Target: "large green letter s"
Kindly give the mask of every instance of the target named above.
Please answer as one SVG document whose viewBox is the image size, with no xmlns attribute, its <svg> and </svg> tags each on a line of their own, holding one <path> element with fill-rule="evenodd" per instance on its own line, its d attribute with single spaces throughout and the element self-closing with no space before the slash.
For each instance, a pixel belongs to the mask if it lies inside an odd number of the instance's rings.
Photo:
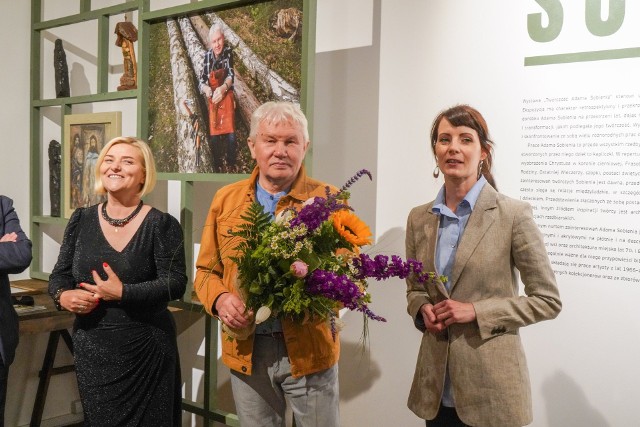
<svg viewBox="0 0 640 427">
<path fill-rule="evenodd" d="M 527 27 L 530 38 L 537 42 L 549 42 L 555 39 L 560 34 L 563 24 L 563 7 L 559 0 L 535 0 L 547 13 L 549 22 L 546 28 L 542 26 L 542 13 L 529 14 L 527 17 Z"/>
<path fill-rule="evenodd" d="M 596 36 L 609 36 L 616 32 L 621 26 L 623 22 L 625 14 L 625 0 L 609 0 L 608 20 L 602 21 L 601 16 L 602 0 L 586 0 L 585 19 L 586 25 L 590 33 Z"/>
</svg>

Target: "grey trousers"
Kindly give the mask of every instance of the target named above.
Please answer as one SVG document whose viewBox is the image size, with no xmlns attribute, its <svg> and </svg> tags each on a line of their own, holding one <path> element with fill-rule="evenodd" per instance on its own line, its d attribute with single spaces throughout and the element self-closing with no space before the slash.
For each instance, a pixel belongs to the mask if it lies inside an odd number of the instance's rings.
<svg viewBox="0 0 640 427">
<path fill-rule="evenodd" d="M 231 370 L 231 383 L 237 412 L 241 427 L 285 427 L 285 414 L 287 401 L 291 407 L 295 419 L 296 427 L 339 427 L 339 401 L 338 368 L 337 364 L 326 370 L 298 378 L 293 378 L 284 339 L 261 335 L 256 335 L 253 352 L 252 365 L 252 375 L 247 375 Z"/>
</svg>

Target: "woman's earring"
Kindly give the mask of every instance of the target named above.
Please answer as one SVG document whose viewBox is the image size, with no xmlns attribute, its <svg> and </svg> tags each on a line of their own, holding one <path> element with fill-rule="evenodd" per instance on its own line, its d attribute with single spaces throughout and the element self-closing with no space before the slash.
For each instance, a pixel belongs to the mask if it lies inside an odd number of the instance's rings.
<svg viewBox="0 0 640 427">
<path fill-rule="evenodd" d="M 440 166 L 436 165 L 433 171 L 433 177 L 437 179 L 439 177 L 440 171 L 439 167 Z"/>
<path fill-rule="evenodd" d="M 482 171 L 484 160 L 481 160 L 479 164 L 478 171 L 478 178 L 479 180 L 482 175 Z"/>
</svg>

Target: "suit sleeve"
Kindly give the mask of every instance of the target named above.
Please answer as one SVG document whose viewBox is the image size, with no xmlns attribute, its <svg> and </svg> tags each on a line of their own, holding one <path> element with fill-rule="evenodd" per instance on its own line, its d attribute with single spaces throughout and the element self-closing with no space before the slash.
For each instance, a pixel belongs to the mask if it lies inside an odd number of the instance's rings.
<svg viewBox="0 0 640 427">
<path fill-rule="evenodd" d="M 32 257 L 32 246 L 31 242 L 21 228 L 19 219 L 13 205 L 12 200 L 6 197 L 2 197 L 1 204 L 4 228 L 3 235 L 15 232 L 18 239 L 14 242 L 0 242 L 0 271 L 7 274 L 18 274 L 25 270 L 30 264 Z"/>
<path fill-rule="evenodd" d="M 544 243 L 543 236 L 536 225 L 529 205 L 520 204 L 515 214 L 511 240 L 511 254 L 515 267 L 519 270 L 524 289 L 525 295 L 506 298 L 491 298 L 479 301 L 473 303 L 476 313 L 480 334 L 484 340 L 540 321 L 553 319 L 559 314 L 562 305 L 560 299 L 555 277 Z"/>
</svg>

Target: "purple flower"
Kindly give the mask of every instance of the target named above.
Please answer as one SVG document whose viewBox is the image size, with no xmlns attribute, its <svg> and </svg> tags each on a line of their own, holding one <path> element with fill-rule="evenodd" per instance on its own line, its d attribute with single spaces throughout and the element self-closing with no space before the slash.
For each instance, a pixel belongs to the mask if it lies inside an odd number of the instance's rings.
<svg viewBox="0 0 640 427">
<path fill-rule="evenodd" d="M 368 176 L 370 180 L 372 180 L 372 176 L 370 172 L 366 169 L 362 169 L 359 171 L 346 182 L 341 189 L 340 192 L 343 192 L 347 190 L 354 184 L 363 176 L 366 175 Z"/>
<path fill-rule="evenodd" d="M 341 303 L 346 307 L 352 309 L 357 308 L 357 303 L 362 294 L 358 286 L 354 283 L 345 275 L 338 275 L 334 272 L 317 269 L 311 273 L 307 280 L 306 285 L 307 291 L 311 293 L 323 296 L 327 298 Z"/>
<path fill-rule="evenodd" d="M 307 279 L 306 286 L 307 291 L 312 294 L 320 295 L 324 297 L 341 303 L 348 309 L 362 312 L 368 317 L 374 320 L 381 321 L 387 320 L 374 314 L 363 301 L 364 294 L 358 286 L 345 275 L 339 275 L 333 272 L 318 269 L 312 272 Z"/>
<path fill-rule="evenodd" d="M 290 223 L 292 228 L 293 227 L 304 224 L 309 232 L 310 233 L 317 229 L 321 224 L 327 220 L 334 211 L 348 208 L 348 206 L 343 203 L 338 202 L 334 195 L 329 194 L 326 198 L 316 197 L 311 201 L 307 201 L 298 213 L 296 217 L 292 219 Z"/>
<path fill-rule="evenodd" d="M 434 280 L 436 276 L 432 273 L 424 273 L 422 263 L 413 259 L 409 259 L 403 262 L 402 258 L 396 255 L 392 255 L 390 262 L 388 256 L 382 255 L 376 255 L 373 259 L 366 254 L 359 254 L 359 256 L 353 259 L 353 263 L 357 271 L 356 278 L 362 280 L 369 278 L 373 278 L 379 281 L 394 277 L 401 279 L 405 279 L 414 273 L 419 283 L 423 283 Z"/>
<path fill-rule="evenodd" d="M 308 265 L 304 262 L 300 260 L 295 260 L 291 265 L 290 269 L 293 275 L 298 278 L 303 278 L 307 275 L 308 271 Z"/>
<path fill-rule="evenodd" d="M 315 197 L 312 202 L 304 206 L 298 213 L 296 217 L 292 219 L 290 223 L 292 227 L 299 225 L 304 224 L 310 232 L 319 227 L 322 223 L 328 219 L 331 212 L 325 207 L 324 199 L 320 197 Z"/>
</svg>

